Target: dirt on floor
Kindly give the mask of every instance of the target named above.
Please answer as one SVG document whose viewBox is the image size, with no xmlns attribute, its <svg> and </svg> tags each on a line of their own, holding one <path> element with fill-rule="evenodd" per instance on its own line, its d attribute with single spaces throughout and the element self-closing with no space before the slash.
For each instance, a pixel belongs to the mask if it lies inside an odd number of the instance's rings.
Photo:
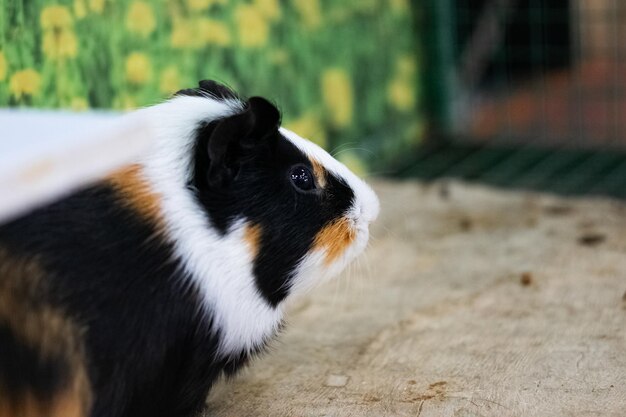
<svg viewBox="0 0 626 417">
<path fill-rule="evenodd" d="M 249 369 L 229 383 L 221 385 L 211 396 L 206 416 L 232 417 L 439 416 L 626 416 L 626 203 L 597 199 L 565 199 L 539 194 L 504 191 L 452 182 L 423 185 L 415 182 L 395 183 L 378 181 L 374 184 L 382 203 L 381 217 L 373 228 L 373 237 L 367 253 L 337 281 L 324 285 L 292 307 L 287 328 L 270 353 L 253 362 Z"/>
</svg>

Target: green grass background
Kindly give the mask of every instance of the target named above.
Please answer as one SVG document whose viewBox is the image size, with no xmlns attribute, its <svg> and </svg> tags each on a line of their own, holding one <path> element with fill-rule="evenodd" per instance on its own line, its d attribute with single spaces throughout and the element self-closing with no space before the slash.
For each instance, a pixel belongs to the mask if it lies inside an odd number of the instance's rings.
<svg viewBox="0 0 626 417">
<path fill-rule="evenodd" d="M 356 169 L 383 170 L 396 158 L 420 140 L 422 127 L 419 111 L 418 77 L 421 66 L 412 16 L 414 12 L 408 0 L 147 0 L 139 3 L 150 12 L 134 20 L 129 15 L 137 0 L 0 0 L 0 106 L 14 107 L 127 109 L 156 103 L 170 96 L 162 84 L 166 70 L 177 72 L 176 88 L 194 87 L 199 79 L 216 79 L 231 86 L 244 95 L 263 95 L 275 101 L 281 109 L 285 123 L 332 151 Z M 201 19 L 214 19 L 225 26 L 230 40 L 222 45 L 194 39 L 194 46 L 176 46 L 171 37 L 178 24 L 192 28 Z M 27 69 L 35 70 L 41 80 L 32 94 L 16 94 L 16 74 Z M 128 56 L 138 52 L 148 61 L 143 82 L 132 82 L 127 73 Z M 44 37 L 61 42 L 64 34 L 76 38 L 76 50 L 60 57 L 44 47 Z M 253 28 L 260 23 L 268 30 L 268 38 L 257 45 L 248 45 L 240 34 L 242 30 Z M 42 23 L 42 15 L 61 5 L 61 14 L 70 15 L 70 22 Z M 243 6 L 259 14 L 257 20 L 242 22 L 236 17 Z M 318 24 L 311 24 L 311 15 L 302 5 L 319 10 Z M 139 26 L 148 21 L 143 34 L 134 29 L 129 19 Z M 324 82 L 329 73 L 335 74 L 334 81 Z M 155 23 L 150 31 L 150 15 Z"/>
</svg>

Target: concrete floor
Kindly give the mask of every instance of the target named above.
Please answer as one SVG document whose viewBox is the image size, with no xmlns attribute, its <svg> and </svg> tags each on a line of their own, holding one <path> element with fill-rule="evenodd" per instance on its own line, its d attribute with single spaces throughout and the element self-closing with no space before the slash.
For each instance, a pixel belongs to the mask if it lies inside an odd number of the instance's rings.
<svg viewBox="0 0 626 417">
<path fill-rule="evenodd" d="M 321 287 L 293 307 L 287 329 L 270 353 L 255 361 L 245 373 L 217 389 L 210 399 L 206 416 L 234 417 L 391 416 L 626 416 L 626 204 L 603 200 L 570 200 L 536 194 L 502 191 L 456 183 L 442 183 L 426 186 L 411 182 L 397 184 L 380 182 L 374 184 L 383 205 L 380 221 L 374 226 L 372 243 L 364 258 L 339 280 Z"/>
</svg>

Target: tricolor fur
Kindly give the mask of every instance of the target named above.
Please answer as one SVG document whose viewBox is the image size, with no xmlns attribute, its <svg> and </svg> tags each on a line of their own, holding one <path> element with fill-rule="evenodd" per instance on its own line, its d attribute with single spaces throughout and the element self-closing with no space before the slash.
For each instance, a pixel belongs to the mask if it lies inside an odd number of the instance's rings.
<svg viewBox="0 0 626 417">
<path fill-rule="evenodd" d="M 11 371 L 15 358 L 0 355 L 0 403 L 10 398 L 13 409 L 28 413 L 26 399 L 51 406 L 68 397 L 77 416 L 188 416 L 201 408 L 212 383 L 221 374 L 231 375 L 281 329 L 286 300 L 321 280 L 334 276 L 364 249 L 368 239 L 368 225 L 378 215 L 378 201 L 371 189 L 351 172 L 316 145 L 279 126 L 281 117 L 273 105 L 258 97 L 243 101 L 228 89 L 212 82 L 202 82 L 199 89 L 185 90 L 166 103 L 139 111 L 136 116 L 149 120 L 155 133 L 153 148 L 136 163 L 67 198 L 0 227 L 0 282 L 11 283 L 20 272 L 12 265 L 33 264 L 34 273 L 26 275 L 36 297 L 32 320 L 42 329 L 53 320 L 62 320 L 68 351 L 49 350 L 42 340 L 19 333 L 5 306 L 23 302 L 9 293 L 0 293 L 0 353 L 26 349 L 40 362 L 31 360 L 32 378 L 16 385 Z M 38 384 L 37 365 L 49 363 L 57 364 L 50 384 Z M 49 305 L 50 314 L 37 313 Z M 11 285 L 0 285 L 2 291 Z"/>
</svg>

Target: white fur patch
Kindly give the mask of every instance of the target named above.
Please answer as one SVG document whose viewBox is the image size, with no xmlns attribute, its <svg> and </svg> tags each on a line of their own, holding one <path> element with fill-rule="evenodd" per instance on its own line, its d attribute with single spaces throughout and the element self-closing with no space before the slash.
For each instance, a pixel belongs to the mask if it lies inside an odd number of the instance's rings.
<svg viewBox="0 0 626 417">
<path fill-rule="evenodd" d="M 212 315 L 216 329 L 222 335 L 218 354 L 224 356 L 252 350 L 276 332 L 283 318 L 283 303 L 275 308 L 269 305 L 256 287 L 251 252 L 245 243 L 245 219 L 238 220 L 225 236 L 221 236 L 210 223 L 203 209 L 187 186 L 192 174 L 192 162 L 196 131 L 200 123 L 229 115 L 241 110 L 241 102 L 228 100 L 219 101 L 206 97 L 181 96 L 157 106 L 141 110 L 135 115 L 147 119 L 157 133 L 152 152 L 140 160 L 146 178 L 155 192 L 161 194 L 161 208 L 168 236 L 172 239 L 176 255 L 193 281 L 199 286 L 205 301 L 206 311 Z M 323 250 L 305 256 L 297 268 L 292 287 L 295 292 L 301 292 L 319 281 L 336 275 L 365 248 L 368 238 L 368 224 L 378 216 L 379 204 L 376 195 L 364 182 L 319 147 L 289 131 L 281 128 L 281 133 L 304 153 L 318 160 L 328 172 L 345 181 L 355 194 L 352 207 L 346 215 L 350 218 L 357 233 L 356 238 L 343 254 L 329 266 L 325 265 Z"/>
<path fill-rule="evenodd" d="M 196 129 L 202 121 L 208 121 L 234 113 L 241 107 L 240 103 L 230 101 L 224 102 L 201 97 L 182 96 L 157 106 L 141 110 L 141 117 L 148 116 L 158 135 L 155 141 L 153 152 L 141 160 L 144 174 L 154 190 L 162 196 L 161 207 L 168 235 L 172 239 L 177 257 L 181 260 L 186 270 L 200 289 L 205 300 L 207 313 L 212 314 L 221 336 L 219 354 L 226 356 L 246 350 L 252 350 L 279 328 L 283 315 L 282 308 L 272 308 L 261 296 L 256 288 L 252 267 L 252 255 L 244 243 L 244 222 L 237 222 L 223 238 L 208 221 L 206 214 L 186 185 L 190 178 Z"/>
</svg>

